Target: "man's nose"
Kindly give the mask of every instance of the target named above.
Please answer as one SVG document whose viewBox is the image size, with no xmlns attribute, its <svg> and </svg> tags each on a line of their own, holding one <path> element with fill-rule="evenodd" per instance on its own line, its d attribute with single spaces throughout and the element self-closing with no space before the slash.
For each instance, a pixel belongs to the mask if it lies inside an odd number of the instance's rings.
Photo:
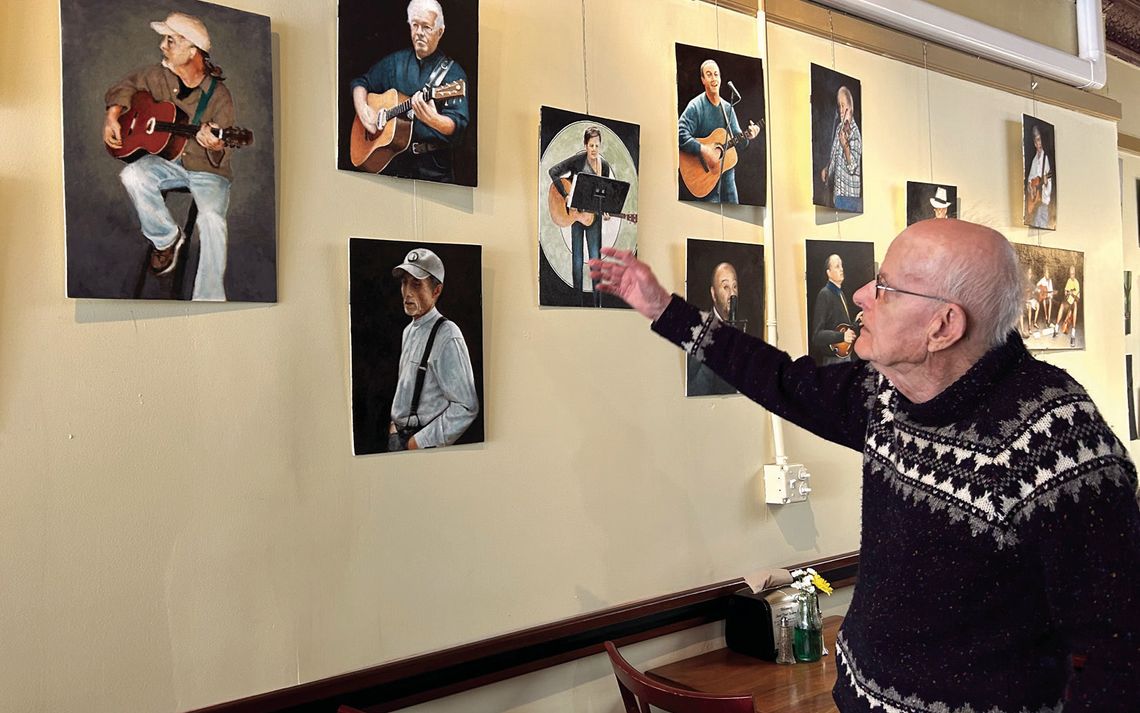
<svg viewBox="0 0 1140 713">
<path fill-rule="evenodd" d="M 875 280 L 870 280 L 857 290 L 854 295 L 853 300 L 859 308 L 867 309 L 873 301 L 875 289 Z"/>
</svg>

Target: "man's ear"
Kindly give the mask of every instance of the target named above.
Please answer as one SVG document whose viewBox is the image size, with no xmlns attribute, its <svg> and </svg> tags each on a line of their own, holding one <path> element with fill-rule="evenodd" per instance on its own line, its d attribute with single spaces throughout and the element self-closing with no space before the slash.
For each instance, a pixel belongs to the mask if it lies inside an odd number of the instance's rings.
<svg viewBox="0 0 1140 713">
<path fill-rule="evenodd" d="M 435 299 L 438 299 L 442 292 L 443 288 L 443 283 L 435 285 L 435 286 L 432 292 Z"/>
<path fill-rule="evenodd" d="M 954 303 L 946 303 L 932 316 L 928 325 L 927 338 L 929 352 L 935 352 L 947 349 L 962 340 L 966 334 L 967 324 L 967 317 L 963 307 Z"/>
<path fill-rule="evenodd" d="M 710 285 L 709 291 L 713 306 L 715 307 L 717 303 L 715 285 Z"/>
</svg>

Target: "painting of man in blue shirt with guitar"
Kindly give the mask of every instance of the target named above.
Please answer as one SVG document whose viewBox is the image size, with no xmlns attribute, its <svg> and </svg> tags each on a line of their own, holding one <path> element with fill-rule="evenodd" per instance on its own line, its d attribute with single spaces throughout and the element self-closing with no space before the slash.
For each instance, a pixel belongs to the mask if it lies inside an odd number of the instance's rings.
<svg viewBox="0 0 1140 713">
<path fill-rule="evenodd" d="M 740 203 L 735 174 L 738 158 L 737 151 L 744 148 L 760 134 L 761 126 L 750 120 L 747 128 L 742 130 L 732 103 L 721 96 L 721 69 L 714 59 L 706 59 L 700 66 L 700 79 L 705 91 L 692 99 L 681 113 L 678 120 L 679 167 L 681 181 L 696 200 L 718 203 Z M 736 94 L 735 86 L 728 81 L 727 86 Z"/>
<path fill-rule="evenodd" d="M 463 141 L 470 121 L 466 74 L 458 62 L 438 48 L 445 31 L 445 20 L 442 8 L 437 0 L 411 0 L 407 7 L 407 17 L 412 45 L 387 55 L 350 84 L 355 115 L 350 138 L 350 157 L 353 167 L 366 172 L 451 183 L 456 182 L 453 149 Z"/>
</svg>

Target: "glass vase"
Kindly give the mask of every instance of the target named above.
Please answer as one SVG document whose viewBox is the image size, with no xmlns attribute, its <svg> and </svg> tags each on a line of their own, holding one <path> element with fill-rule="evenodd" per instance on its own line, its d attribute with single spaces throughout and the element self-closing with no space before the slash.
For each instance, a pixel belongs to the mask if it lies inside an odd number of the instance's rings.
<svg viewBox="0 0 1140 713">
<path fill-rule="evenodd" d="M 798 662 L 812 662 L 817 661 L 821 658 L 823 649 L 823 633 L 822 616 L 819 608 L 817 592 L 801 592 L 797 597 L 797 613 L 795 622 L 793 647 L 795 658 Z"/>
</svg>

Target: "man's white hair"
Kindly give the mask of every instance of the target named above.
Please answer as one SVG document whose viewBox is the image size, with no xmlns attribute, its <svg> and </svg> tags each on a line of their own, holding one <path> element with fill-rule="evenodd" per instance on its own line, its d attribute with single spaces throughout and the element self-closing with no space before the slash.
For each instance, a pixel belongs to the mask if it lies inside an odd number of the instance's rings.
<svg viewBox="0 0 1140 713">
<path fill-rule="evenodd" d="M 700 65 L 699 72 L 702 76 L 705 70 L 706 66 L 711 65 L 717 66 L 719 71 L 719 66 L 714 59 L 707 59 Z"/>
<path fill-rule="evenodd" d="M 1008 240 L 998 234 L 1001 243 L 993 260 L 977 260 L 974 255 L 962 250 L 954 251 L 939 267 L 939 273 L 931 281 L 931 293 L 951 300 L 962 306 L 967 312 L 968 328 L 987 348 L 1003 344 L 1011 331 L 1016 326 L 1021 308 L 1024 303 L 1023 271 L 1016 252 Z"/>
<path fill-rule="evenodd" d="M 429 12 L 435 13 L 436 17 L 435 23 L 432 29 L 440 29 L 445 27 L 443 10 L 438 0 L 410 0 L 407 10 L 408 24 L 412 23 L 414 15 L 418 13 Z"/>
</svg>

